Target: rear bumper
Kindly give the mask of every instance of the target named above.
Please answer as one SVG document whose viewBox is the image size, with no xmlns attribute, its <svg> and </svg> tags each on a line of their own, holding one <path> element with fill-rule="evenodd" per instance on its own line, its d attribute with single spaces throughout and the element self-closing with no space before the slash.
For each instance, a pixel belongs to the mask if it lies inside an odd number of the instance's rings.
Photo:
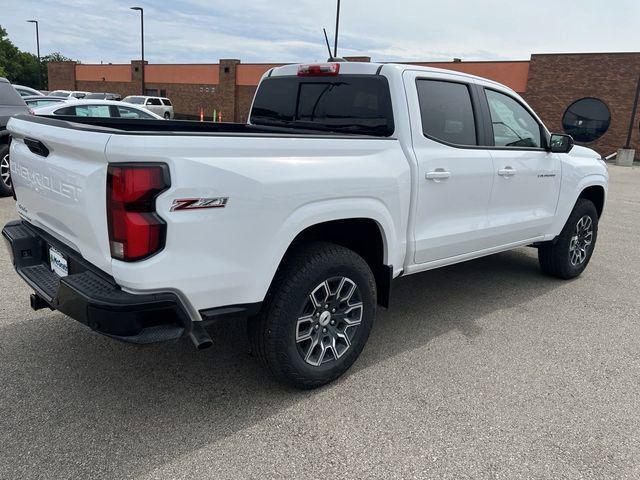
<svg viewBox="0 0 640 480">
<path fill-rule="evenodd" d="M 36 293 L 37 297 L 31 301 L 34 308 L 45 306 L 59 311 L 90 327 L 97 332 L 117 339 L 133 343 L 146 344 L 176 340 L 192 332 L 192 322 L 179 299 L 174 293 L 134 294 L 122 291 L 111 277 L 90 264 L 79 255 L 44 232 L 23 221 L 14 221 L 5 225 L 2 234 L 8 246 L 16 271 Z M 61 278 L 50 270 L 48 251 L 51 245 L 68 258 L 69 275 Z"/>
</svg>

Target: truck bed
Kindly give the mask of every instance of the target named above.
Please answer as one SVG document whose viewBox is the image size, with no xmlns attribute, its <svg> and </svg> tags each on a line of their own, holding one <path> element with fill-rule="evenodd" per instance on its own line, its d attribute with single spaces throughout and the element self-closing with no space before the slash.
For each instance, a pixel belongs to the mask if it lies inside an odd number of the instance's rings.
<svg viewBox="0 0 640 480">
<path fill-rule="evenodd" d="M 380 138 L 375 136 L 318 130 L 309 128 L 254 125 L 239 123 L 220 123 L 183 120 L 156 120 L 90 117 L 64 116 L 59 115 L 50 116 L 16 115 L 17 119 L 42 124 L 78 130 L 117 134 L 172 135 L 246 136 L 295 136 L 367 138 Z"/>
</svg>

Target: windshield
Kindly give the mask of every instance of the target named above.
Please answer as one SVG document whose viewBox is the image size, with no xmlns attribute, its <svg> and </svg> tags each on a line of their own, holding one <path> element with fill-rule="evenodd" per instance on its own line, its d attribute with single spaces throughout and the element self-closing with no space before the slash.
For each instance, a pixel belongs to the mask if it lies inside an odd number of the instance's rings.
<svg viewBox="0 0 640 480">
<path fill-rule="evenodd" d="M 267 78 L 260 84 L 251 113 L 250 122 L 257 125 L 283 126 L 335 132 L 383 136 L 388 136 L 393 133 L 394 127 L 389 88 L 386 78 L 381 76 L 363 75 L 340 75 L 335 77 L 275 77 Z"/>
<path fill-rule="evenodd" d="M 83 98 L 88 99 L 104 99 L 106 98 L 106 94 L 102 93 L 92 93 L 88 94 Z"/>
<path fill-rule="evenodd" d="M 50 96 L 67 97 L 69 96 L 71 92 L 67 91 L 58 90 L 54 91 L 49 94 Z"/>
<path fill-rule="evenodd" d="M 135 104 L 143 104 L 145 100 L 145 97 L 135 96 L 126 96 L 123 101 L 128 103 Z"/>
</svg>

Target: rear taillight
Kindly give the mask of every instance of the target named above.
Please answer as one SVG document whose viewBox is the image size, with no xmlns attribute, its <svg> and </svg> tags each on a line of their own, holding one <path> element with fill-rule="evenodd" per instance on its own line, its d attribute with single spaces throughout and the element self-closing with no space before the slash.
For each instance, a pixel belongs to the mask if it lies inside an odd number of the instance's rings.
<svg viewBox="0 0 640 480">
<path fill-rule="evenodd" d="M 166 225 L 156 212 L 155 207 L 156 197 L 170 186 L 170 180 L 168 168 L 165 164 L 113 164 L 108 167 L 107 184 L 107 208 L 110 248 L 112 258 L 125 261 L 134 261 L 146 258 L 154 254 L 163 248 L 166 234 Z"/>
<path fill-rule="evenodd" d="M 340 67 L 340 63 L 323 63 L 319 64 L 313 64 L 299 65 L 297 75 L 300 76 L 335 76 L 339 74 Z"/>
</svg>

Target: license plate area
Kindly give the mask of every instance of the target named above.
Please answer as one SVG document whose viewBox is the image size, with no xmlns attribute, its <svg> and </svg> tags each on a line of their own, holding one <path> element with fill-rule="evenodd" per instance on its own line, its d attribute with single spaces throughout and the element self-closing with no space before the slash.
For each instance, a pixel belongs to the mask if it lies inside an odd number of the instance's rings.
<svg viewBox="0 0 640 480">
<path fill-rule="evenodd" d="M 64 277 L 67 276 L 69 271 L 68 266 L 68 258 L 63 254 L 59 251 L 53 247 L 49 246 L 49 259 L 50 269 L 60 277 Z"/>
</svg>

